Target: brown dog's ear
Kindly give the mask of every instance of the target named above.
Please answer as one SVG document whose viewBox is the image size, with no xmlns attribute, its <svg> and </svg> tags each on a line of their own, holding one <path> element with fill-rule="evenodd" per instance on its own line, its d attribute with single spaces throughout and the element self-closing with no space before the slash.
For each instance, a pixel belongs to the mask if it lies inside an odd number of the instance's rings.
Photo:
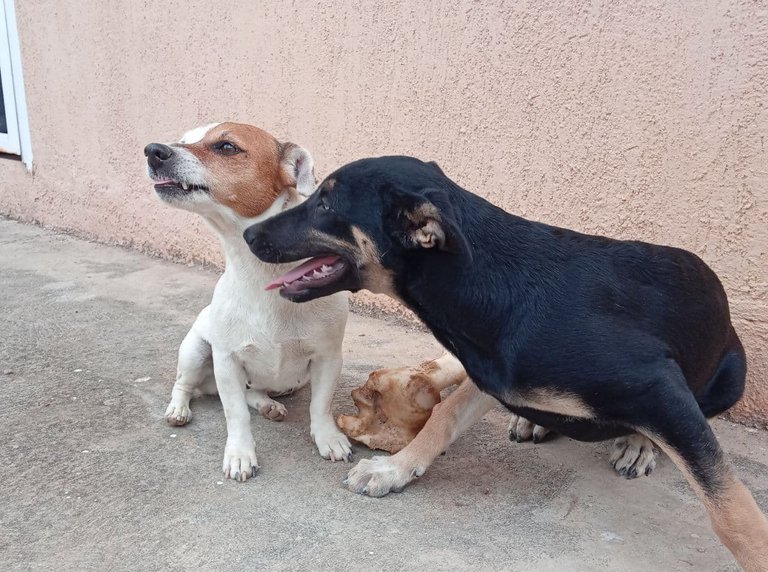
<svg viewBox="0 0 768 572">
<path fill-rule="evenodd" d="M 434 249 L 463 255 L 471 260 L 471 250 L 468 242 L 456 222 L 452 207 L 440 191 L 430 189 L 419 195 L 408 192 L 397 193 L 394 206 L 396 212 L 394 224 L 396 236 L 404 247 L 411 249 Z"/>
<path fill-rule="evenodd" d="M 313 159 L 308 151 L 298 145 L 290 143 L 281 143 L 280 161 L 280 165 L 283 176 L 287 186 L 295 187 L 298 194 L 306 197 L 313 193 L 316 183 L 314 172 L 314 163 Z"/>
</svg>

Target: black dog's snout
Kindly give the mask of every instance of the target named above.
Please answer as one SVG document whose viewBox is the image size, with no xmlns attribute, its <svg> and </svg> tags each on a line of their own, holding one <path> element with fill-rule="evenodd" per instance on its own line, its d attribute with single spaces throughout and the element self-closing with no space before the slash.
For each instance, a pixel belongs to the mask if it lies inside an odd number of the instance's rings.
<svg viewBox="0 0 768 572">
<path fill-rule="evenodd" d="M 144 148 L 144 153 L 148 160 L 148 163 L 154 168 L 158 168 L 162 166 L 164 162 L 171 158 L 173 155 L 173 150 L 167 145 L 156 143 L 151 143 Z"/>
<path fill-rule="evenodd" d="M 275 263 L 280 262 L 280 255 L 273 245 L 266 230 L 261 228 L 261 224 L 255 224 L 245 230 L 243 234 L 244 239 L 249 246 L 251 252 L 263 261 Z"/>
<path fill-rule="evenodd" d="M 256 225 L 252 225 L 244 231 L 243 237 L 247 243 L 251 246 L 257 241 L 258 230 L 256 229 Z"/>
</svg>

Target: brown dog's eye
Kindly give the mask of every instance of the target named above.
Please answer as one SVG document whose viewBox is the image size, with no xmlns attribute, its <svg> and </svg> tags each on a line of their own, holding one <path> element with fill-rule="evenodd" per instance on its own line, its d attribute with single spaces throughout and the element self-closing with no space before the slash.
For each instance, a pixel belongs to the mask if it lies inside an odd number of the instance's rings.
<svg viewBox="0 0 768 572">
<path fill-rule="evenodd" d="M 218 152 L 225 155 L 233 155 L 241 151 L 237 146 L 232 143 L 227 141 L 223 141 L 218 143 L 214 145 L 214 149 Z"/>
</svg>

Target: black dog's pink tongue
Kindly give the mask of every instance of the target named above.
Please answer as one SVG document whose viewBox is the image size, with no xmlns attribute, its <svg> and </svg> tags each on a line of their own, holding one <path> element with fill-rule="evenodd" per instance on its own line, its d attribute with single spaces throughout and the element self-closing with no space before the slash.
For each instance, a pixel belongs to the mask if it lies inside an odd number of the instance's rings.
<svg viewBox="0 0 768 572">
<path fill-rule="evenodd" d="M 273 280 L 266 286 L 265 290 L 270 290 L 281 287 L 285 283 L 290 283 L 299 279 L 306 274 L 315 270 L 319 270 L 325 265 L 331 266 L 340 260 L 340 257 L 335 255 L 328 255 L 314 258 L 307 261 L 295 268 Z"/>
</svg>

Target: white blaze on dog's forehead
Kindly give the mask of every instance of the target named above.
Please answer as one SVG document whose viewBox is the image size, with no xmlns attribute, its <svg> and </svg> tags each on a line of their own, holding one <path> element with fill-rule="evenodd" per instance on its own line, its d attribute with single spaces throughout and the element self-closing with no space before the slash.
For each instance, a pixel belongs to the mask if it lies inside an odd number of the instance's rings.
<svg viewBox="0 0 768 572">
<path fill-rule="evenodd" d="M 186 132 L 180 139 L 179 143 L 184 144 L 191 144 L 196 143 L 203 139 L 208 132 L 215 127 L 222 123 L 218 122 L 216 123 L 212 123 L 192 129 Z"/>
</svg>

